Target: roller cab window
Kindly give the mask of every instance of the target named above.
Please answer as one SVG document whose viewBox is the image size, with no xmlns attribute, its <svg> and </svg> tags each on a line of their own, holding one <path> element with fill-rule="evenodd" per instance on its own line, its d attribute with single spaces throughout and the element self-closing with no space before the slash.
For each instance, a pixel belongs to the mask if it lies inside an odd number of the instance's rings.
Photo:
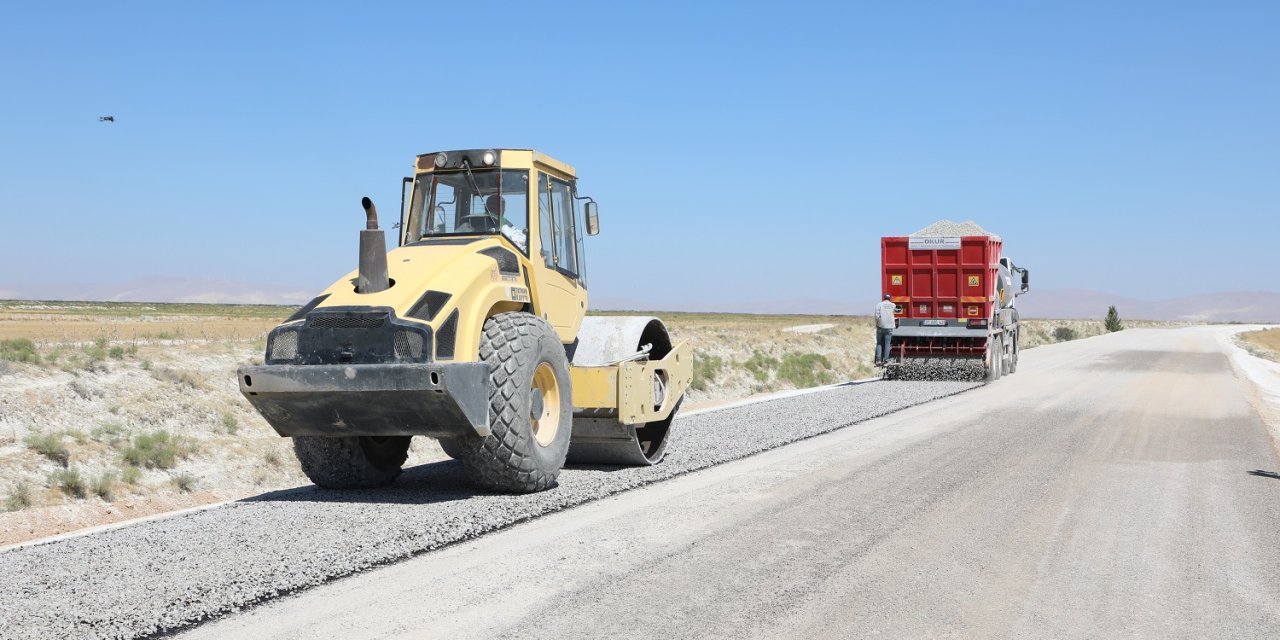
<svg viewBox="0 0 1280 640">
<path fill-rule="evenodd" d="M 529 235 L 527 201 L 529 185 L 527 172 L 519 170 L 480 169 L 460 170 L 419 175 L 414 189 L 406 238 L 410 242 L 439 237 L 501 234 L 527 255 Z"/>
<path fill-rule="evenodd" d="M 539 179 L 540 233 L 542 257 L 546 266 L 556 269 L 581 281 L 585 281 L 580 248 L 582 243 L 580 217 L 571 183 L 540 173 Z"/>
</svg>

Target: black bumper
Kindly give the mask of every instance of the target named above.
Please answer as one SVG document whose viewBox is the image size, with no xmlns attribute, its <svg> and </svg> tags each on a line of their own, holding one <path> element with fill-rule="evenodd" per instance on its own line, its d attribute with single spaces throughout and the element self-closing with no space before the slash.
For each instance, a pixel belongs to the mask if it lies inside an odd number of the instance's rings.
<svg viewBox="0 0 1280 640">
<path fill-rule="evenodd" d="M 434 437 L 449 437 L 470 434 L 488 436 L 488 365 L 480 363 L 427 363 L 247 366 L 238 371 L 240 391 L 281 436 L 367 436 L 422 435 Z"/>
</svg>

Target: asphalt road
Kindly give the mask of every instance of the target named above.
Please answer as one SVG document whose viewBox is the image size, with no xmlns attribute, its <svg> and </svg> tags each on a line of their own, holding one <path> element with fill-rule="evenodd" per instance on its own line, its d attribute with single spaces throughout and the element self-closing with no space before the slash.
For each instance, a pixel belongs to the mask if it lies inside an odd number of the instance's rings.
<svg viewBox="0 0 1280 640">
<path fill-rule="evenodd" d="M 182 638 L 404 638 L 799 637 L 1276 638 L 1280 633 L 1280 467 L 1271 437 L 1212 329 L 1137 330 L 1025 352 L 1018 374 L 976 390 L 856 424 L 821 436 L 555 513 L 495 533 L 351 576 L 189 629 Z M 803 418 L 789 405 L 749 417 L 784 424 Z M 854 398 L 820 393 L 823 411 Z"/>
</svg>

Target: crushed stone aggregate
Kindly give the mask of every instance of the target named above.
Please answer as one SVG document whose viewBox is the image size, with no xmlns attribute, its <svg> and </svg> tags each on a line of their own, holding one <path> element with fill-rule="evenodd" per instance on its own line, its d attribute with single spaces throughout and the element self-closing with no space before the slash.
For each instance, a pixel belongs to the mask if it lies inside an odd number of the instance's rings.
<svg viewBox="0 0 1280 640">
<path fill-rule="evenodd" d="M 911 234 L 910 237 L 949 237 L 982 235 L 995 236 L 973 221 L 956 222 L 944 219 L 936 222 Z"/>
<path fill-rule="evenodd" d="M 667 459 L 654 467 L 571 467 L 562 472 L 557 487 L 531 496 L 486 494 L 468 483 L 459 464 L 450 460 L 407 469 L 391 488 L 368 491 L 327 491 L 309 486 L 268 493 L 218 508 L 0 553 L 0 639 L 127 638 L 167 633 L 276 597 L 462 541 L 542 515 L 641 486 L 740 458 L 980 386 L 977 382 L 929 381 L 877 381 L 677 418 Z"/>
</svg>

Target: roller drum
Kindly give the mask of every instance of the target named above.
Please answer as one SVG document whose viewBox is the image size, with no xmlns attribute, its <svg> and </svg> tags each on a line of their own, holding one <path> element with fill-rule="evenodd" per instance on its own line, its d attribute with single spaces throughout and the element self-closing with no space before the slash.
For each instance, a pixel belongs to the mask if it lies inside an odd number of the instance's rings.
<svg viewBox="0 0 1280 640">
<path fill-rule="evenodd" d="M 659 463 L 665 454 L 671 425 L 679 407 L 679 402 L 664 420 L 635 424 L 620 423 L 617 411 L 600 409 L 575 411 L 572 437 L 567 460 L 571 463 L 583 465 L 621 465 L 644 466 Z M 659 319 L 651 317 L 625 316 L 621 317 L 584 317 L 572 355 L 572 363 L 576 366 L 598 366 L 616 363 L 634 356 L 649 344 L 648 358 L 656 360 L 664 357 L 672 350 L 672 344 L 664 324 Z"/>
</svg>

